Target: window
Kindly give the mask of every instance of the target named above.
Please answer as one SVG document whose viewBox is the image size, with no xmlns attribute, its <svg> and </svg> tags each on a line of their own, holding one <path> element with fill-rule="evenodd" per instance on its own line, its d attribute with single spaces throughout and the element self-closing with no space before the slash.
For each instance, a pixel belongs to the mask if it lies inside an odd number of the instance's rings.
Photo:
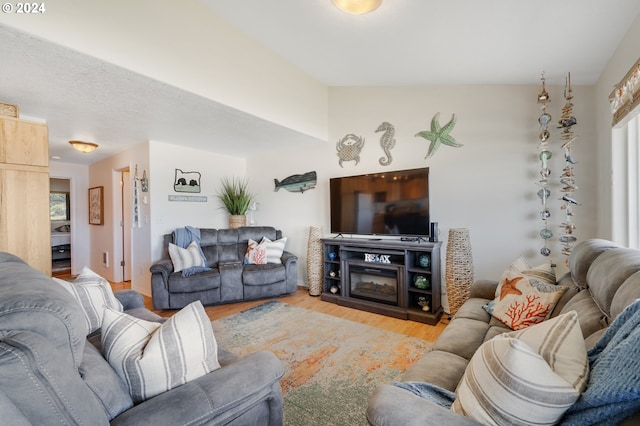
<svg viewBox="0 0 640 426">
<path fill-rule="evenodd" d="M 66 221 L 70 220 L 70 198 L 69 193 L 63 192 L 50 192 L 50 220 L 55 221 Z"/>
<path fill-rule="evenodd" d="M 614 172 L 613 179 L 613 192 L 612 196 L 613 208 L 613 239 L 632 248 L 640 248 L 640 111 L 634 111 L 629 120 L 623 122 L 621 126 L 613 129 L 613 168 Z"/>
</svg>

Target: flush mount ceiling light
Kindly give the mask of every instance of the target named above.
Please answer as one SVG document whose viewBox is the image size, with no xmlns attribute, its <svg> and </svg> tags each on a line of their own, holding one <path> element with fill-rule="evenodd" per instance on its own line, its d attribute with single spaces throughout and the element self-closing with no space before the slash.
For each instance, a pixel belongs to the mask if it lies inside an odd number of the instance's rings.
<svg viewBox="0 0 640 426">
<path fill-rule="evenodd" d="M 334 5 L 345 12 L 356 15 L 366 14 L 378 8 L 382 2 L 382 0 L 330 0 Z"/>
<path fill-rule="evenodd" d="M 87 142 L 73 140 L 68 142 L 73 146 L 73 148 L 79 151 L 84 153 L 88 153 L 94 151 L 97 147 L 98 149 L 98 144 L 93 143 L 91 142 Z"/>
</svg>

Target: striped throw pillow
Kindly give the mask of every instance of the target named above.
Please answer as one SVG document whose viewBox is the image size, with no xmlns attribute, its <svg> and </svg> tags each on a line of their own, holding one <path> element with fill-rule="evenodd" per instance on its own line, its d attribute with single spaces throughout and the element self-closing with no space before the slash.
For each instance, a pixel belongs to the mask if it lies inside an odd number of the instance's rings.
<svg viewBox="0 0 640 426">
<path fill-rule="evenodd" d="M 275 241 L 271 241 L 269 238 L 264 237 L 261 244 L 265 244 L 267 260 L 267 264 L 268 263 L 282 264 L 281 258 L 287 241 L 287 237 L 284 237 Z"/>
<path fill-rule="evenodd" d="M 102 336 L 103 354 L 114 370 L 127 385 L 132 398 L 137 403 L 145 400 L 202 376 L 220 367 L 217 357 L 217 345 L 210 322 L 200 301 L 196 301 L 185 307 L 164 323 L 149 322 L 111 309 L 105 309 L 104 322 L 102 328 Z"/>
<path fill-rule="evenodd" d="M 85 266 L 73 283 L 56 278 L 53 280 L 63 286 L 66 290 L 70 292 L 79 303 L 83 311 L 88 327 L 88 335 L 100 329 L 102 324 L 104 307 L 108 307 L 119 312 L 123 312 L 123 307 L 119 300 L 114 296 L 111 286 L 108 281 Z"/>
<path fill-rule="evenodd" d="M 450 410 L 472 418 L 484 424 L 526 424 L 549 425 L 557 423 L 578 398 L 588 374 L 584 343 L 575 341 L 575 332 L 581 332 L 574 312 L 532 327 L 524 331 L 504 334 L 485 342 L 473 356 L 456 391 L 457 396 Z"/>
<path fill-rule="evenodd" d="M 168 251 L 174 267 L 174 272 L 179 272 L 194 267 L 202 267 L 206 266 L 203 259 L 198 245 L 196 241 L 192 241 L 187 247 L 186 249 L 172 243 L 169 243 Z"/>
</svg>

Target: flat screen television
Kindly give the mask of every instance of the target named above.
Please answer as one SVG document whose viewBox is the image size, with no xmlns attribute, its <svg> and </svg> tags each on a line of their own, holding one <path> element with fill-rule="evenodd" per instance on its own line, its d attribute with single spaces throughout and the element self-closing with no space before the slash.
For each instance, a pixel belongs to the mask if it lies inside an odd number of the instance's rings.
<svg viewBox="0 0 640 426">
<path fill-rule="evenodd" d="M 425 237 L 429 235 L 430 220 L 429 213 L 429 168 L 414 169 L 375 173 L 353 176 L 330 178 L 330 207 L 331 233 L 340 234 L 415 236 Z"/>
</svg>

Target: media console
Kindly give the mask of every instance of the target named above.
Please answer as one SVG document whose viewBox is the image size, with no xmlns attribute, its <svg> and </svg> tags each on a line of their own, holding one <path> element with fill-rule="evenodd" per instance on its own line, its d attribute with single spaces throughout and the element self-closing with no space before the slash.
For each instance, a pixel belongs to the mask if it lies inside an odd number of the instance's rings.
<svg viewBox="0 0 640 426">
<path fill-rule="evenodd" d="M 435 325 L 442 314 L 441 297 L 441 262 L 440 258 L 441 242 L 420 242 L 385 239 L 345 238 L 323 238 L 323 289 L 321 300 L 345 306 L 402 319 L 407 319 Z"/>
</svg>

